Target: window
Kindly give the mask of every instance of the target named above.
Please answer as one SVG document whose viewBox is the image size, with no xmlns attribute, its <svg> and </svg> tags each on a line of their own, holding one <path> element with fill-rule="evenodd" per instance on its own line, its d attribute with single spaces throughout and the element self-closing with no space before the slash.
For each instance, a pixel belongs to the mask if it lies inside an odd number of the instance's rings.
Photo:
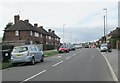
<svg viewBox="0 0 120 83">
<path fill-rule="evenodd" d="M 42 38 L 42 34 L 40 34 L 41 39 Z"/>
<path fill-rule="evenodd" d="M 33 33 L 31 32 L 33 31 L 30 31 L 30 35 L 31 37 Z"/>
<path fill-rule="evenodd" d="M 39 37 L 39 33 L 35 32 L 35 37 Z"/>
<path fill-rule="evenodd" d="M 19 36 L 19 31 L 15 31 L 15 36 Z"/>
<path fill-rule="evenodd" d="M 24 52 L 28 51 L 28 47 L 15 47 L 13 50 L 14 53 L 17 53 Z"/>
<path fill-rule="evenodd" d="M 51 36 L 49 36 L 49 39 L 51 39 Z"/>
<path fill-rule="evenodd" d="M 30 49 L 30 51 L 37 51 L 37 49 L 33 46 L 31 46 Z"/>
</svg>

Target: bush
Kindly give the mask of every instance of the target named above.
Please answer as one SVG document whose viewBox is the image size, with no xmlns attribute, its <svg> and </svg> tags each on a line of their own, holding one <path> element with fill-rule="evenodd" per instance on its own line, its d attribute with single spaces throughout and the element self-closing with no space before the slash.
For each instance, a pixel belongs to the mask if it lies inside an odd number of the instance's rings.
<svg viewBox="0 0 120 83">
<path fill-rule="evenodd" d="M 2 50 L 6 50 L 9 49 L 11 50 L 15 47 L 13 45 L 2 45 Z"/>
<path fill-rule="evenodd" d="M 55 49 L 55 45 L 44 45 L 43 48 L 43 50 L 51 50 Z"/>
</svg>

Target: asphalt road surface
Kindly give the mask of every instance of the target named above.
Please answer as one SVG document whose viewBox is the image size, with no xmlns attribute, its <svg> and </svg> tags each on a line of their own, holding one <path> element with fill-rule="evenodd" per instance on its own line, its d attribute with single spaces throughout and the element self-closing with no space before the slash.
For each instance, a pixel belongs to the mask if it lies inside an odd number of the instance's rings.
<svg viewBox="0 0 120 83">
<path fill-rule="evenodd" d="M 22 83 L 28 81 L 113 81 L 113 79 L 107 64 L 105 59 L 99 51 L 99 50 L 92 48 L 87 48 L 85 49 L 81 49 L 74 51 L 70 51 L 70 53 L 62 53 L 55 55 L 57 56 L 48 57 L 44 60 L 46 61 L 42 63 L 38 63 L 34 65 L 23 65 L 9 68 L 2 71 L 2 80 L 5 81 L 20 81 Z"/>
</svg>

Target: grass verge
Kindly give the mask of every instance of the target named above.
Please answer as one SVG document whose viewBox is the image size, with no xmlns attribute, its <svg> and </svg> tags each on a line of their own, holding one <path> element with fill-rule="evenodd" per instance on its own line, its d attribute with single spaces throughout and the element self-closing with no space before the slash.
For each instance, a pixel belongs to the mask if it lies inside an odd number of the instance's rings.
<svg viewBox="0 0 120 83">
<path fill-rule="evenodd" d="M 58 51 L 54 50 L 52 51 L 44 51 L 45 58 L 46 57 L 52 56 L 58 54 Z"/>
<path fill-rule="evenodd" d="M 0 62 L 0 70 L 3 69 L 4 69 L 8 68 L 12 66 L 9 62 Z"/>
</svg>

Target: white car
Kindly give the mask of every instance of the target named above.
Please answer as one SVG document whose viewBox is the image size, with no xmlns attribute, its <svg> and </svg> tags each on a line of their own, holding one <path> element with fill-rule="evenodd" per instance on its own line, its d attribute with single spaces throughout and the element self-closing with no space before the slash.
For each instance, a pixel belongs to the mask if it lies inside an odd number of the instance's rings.
<svg viewBox="0 0 120 83">
<path fill-rule="evenodd" d="M 14 48 L 11 54 L 11 62 L 14 66 L 16 63 L 24 63 L 22 62 L 27 63 L 28 63 L 28 62 L 34 65 L 36 61 L 37 62 L 41 62 L 39 61 L 43 62 L 44 60 L 44 55 L 41 49 L 34 45 L 26 45 L 24 46 L 20 46 L 14 47 Z"/>
<path fill-rule="evenodd" d="M 102 44 L 101 43 L 100 50 L 101 52 L 105 52 L 109 49 L 108 48 L 106 43 Z"/>
</svg>

